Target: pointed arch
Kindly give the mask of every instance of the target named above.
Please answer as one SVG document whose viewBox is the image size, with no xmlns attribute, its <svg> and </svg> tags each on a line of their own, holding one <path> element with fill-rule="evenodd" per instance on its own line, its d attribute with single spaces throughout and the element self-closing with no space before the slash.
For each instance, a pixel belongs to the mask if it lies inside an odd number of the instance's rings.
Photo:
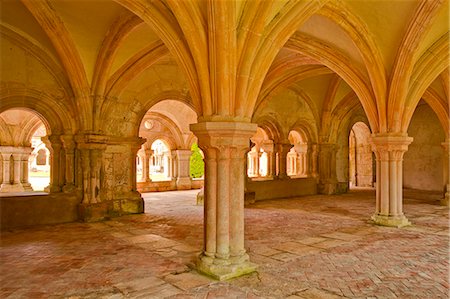
<svg viewBox="0 0 450 299">
<path fill-rule="evenodd" d="M 173 14 L 163 2 L 159 0 L 149 2 L 145 0 L 114 0 L 119 4 L 126 8 L 141 18 L 145 22 L 150 25 L 155 32 L 161 39 L 175 58 L 185 74 L 190 87 L 190 92 L 195 106 L 202 108 L 201 92 L 199 83 L 199 79 L 197 71 L 187 43 L 177 20 Z"/>
<path fill-rule="evenodd" d="M 92 90 L 95 95 L 102 95 L 106 94 L 106 85 L 114 59 L 120 46 L 127 36 L 143 22 L 139 17 L 127 11 L 126 13 L 120 15 L 113 23 L 103 41 L 97 57 L 92 80 Z"/>
<path fill-rule="evenodd" d="M 106 97 L 119 97 L 121 93 L 131 81 L 148 68 L 150 67 L 162 58 L 169 54 L 169 52 L 165 45 L 160 41 L 156 41 L 147 47 L 137 53 L 132 57 L 113 74 L 108 81 L 106 87 Z"/>
<path fill-rule="evenodd" d="M 377 107 L 374 101 L 374 97 L 366 76 L 358 70 L 351 67 L 350 58 L 347 57 L 338 50 L 333 48 L 329 45 L 310 36 L 298 32 L 291 37 L 285 46 L 288 50 L 299 52 L 312 58 L 319 61 L 339 75 L 356 93 L 367 115 L 372 128 L 376 128 L 377 132 L 379 129 L 379 123 Z"/>
<path fill-rule="evenodd" d="M 0 88 L 0 113 L 7 110 L 15 108 L 23 108 L 34 111 L 39 115 L 46 126 L 48 135 L 55 134 L 71 134 L 75 133 L 77 126 L 75 119 L 70 113 L 68 107 L 63 104 L 60 100 L 54 98 L 50 95 L 46 94 L 44 91 L 25 87 L 11 87 L 7 88 Z"/>
<path fill-rule="evenodd" d="M 449 67 L 449 38 L 447 33 L 435 43 L 424 54 L 418 61 L 415 66 L 411 76 L 411 85 L 408 92 L 402 116 L 401 128 L 395 127 L 393 129 L 399 129 L 403 132 L 406 132 L 416 107 L 422 96 L 426 90 L 437 77 Z"/>
<path fill-rule="evenodd" d="M 425 92 L 422 97 L 429 106 L 430 106 L 437 116 L 443 128 L 444 132 L 448 132 L 450 129 L 450 125 L 449 106 L 448 102 L 441 98 L 437 92 L 433 88 L 429 87 Z M 407 130 L 411 121 L 412 115 L 408 122 L 406 130 Z"/>
<path fill-rule="evenodd" d="M 337 24 L 352 40 L 362 57 L 369 76 L 374 94 L 377 100 L 377 109 L 379 114 L 380 130 L 386 130 L 387 125 L 386 120 L 386 105 L 387 85 L 386 72 L 381 53 L 366 24 L 348 9 L 346 4 L 344 2 L 330 1 L 325 4 L 322 9 L 316 13 L 328 18 Z"/>
<path fill-rule="evenodd" d="M 182 135 L 183 135 L 181 130 L 175 122 L 171 119 L 165 115 L 161 113 L 153 111 L 147 111 L 140 123 L 147 117 L 154 119 L 160 122 L 169 129 L 173 139 L 173 147 L 170 148 L 174 149 L 181 148 L 185 148 L 185 144 Z M 155 139 L 162 139 L 159 137 Z"/>
<path fill-rule="evenodd" d="M 333 73 L 331 70 L 326 67 L 319 65 L 300 65 L 296 67 L 294 63 L 291 68 L 286 70 L 281 74 L 270 73 L 266 79 L 265 83 L 262 88 L 259 96 L 257 101 L 255 105 L 255 113 L 262 104 L 267 101 L 279 92 L 288 87 L 292 85 L 293 83 L 317 76 Z"/>
<path fill-rule="evenodd" d="M 92 129 L 93 123 L 93 107 L 90 95 L 90 90 L 84 67 L 76 46 L 68 30 L 65 28 L 64 23 L 48 1 L 44 1 L 22 0 L 22 1 L 44 30 L 50 39 L 59 55 L 67 73 L 76 99 L 77 110 L 84 117 L 80 117 L 81 123 L 84 129 L 88 130 Z"/>
<path fill-rule="evenodd" d="M 388 96 L 388 131 L 397 131 L 400 127 L 401 119 L 397 117 L 403 115 L 403 108 L 408 97 L 407 96 L 415 63 L 414 59 L 419 48 L 419 45 L 431 28 L 431 24 L 438 12 L 443 2 L 442 0 L 422 0 L 411 19 L 406 34 L 405 34 L 395 60 L 391 78 L 390 90 Z"/>
<path fill-rule="evenodd" d="M 38 60 L 48 70 L 65 94 L 65 98 L 69 99 L 73 99 L 73 92 L 65 71 L 56 60 L 58 59 L 52 56 L 40 43 L 22 31 L 7 24 L 2 22 L 0 25 L 0 33 L 2 37 L 4 37 L 25 51 L 31 54 L 31 56 Z"/>
<path fill-rule="evenodd" d="M 264 78 L 272 63 L 275 57 L 286 42 L 294 33 L 307 19 L 321 8 L 326 1 L 319 1 L 290 1 L 286 3 L 280 11 L 269 23 L 265 28 L 260 37 L 260 42 L 257 47 L 246 47 L 246 52 L 242 54 L 241 59 L 249 62 L 238 69 L 237 93 L 236 97 L 239 102 L 246 103 L 238 108 L 237 115 L 243 115 L 247 117 L 252 115 Z"/>
</svg>

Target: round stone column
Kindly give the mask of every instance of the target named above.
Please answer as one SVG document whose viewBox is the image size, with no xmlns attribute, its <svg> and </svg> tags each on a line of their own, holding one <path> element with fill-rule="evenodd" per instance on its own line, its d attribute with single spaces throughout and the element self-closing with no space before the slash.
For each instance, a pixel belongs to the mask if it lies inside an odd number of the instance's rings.
<svg viewBox="0 0 450 299">
<path fill-rule="evenodd" d="M 204 249 L 197 261 L 197 269 L 201 272 L 220 280 L 228 279 L 256 271 L 256 265 L 250 262 L 244 246 L 244 192 L 245 154 L 248 149 L 249 140 L 256 131 L 257 125 L 249 123 L 225 122 L 205 122 L 191 125 L 191 130 L 198 138 L 198 143 L 205 155 L 204 229 Z"/>
</svg>

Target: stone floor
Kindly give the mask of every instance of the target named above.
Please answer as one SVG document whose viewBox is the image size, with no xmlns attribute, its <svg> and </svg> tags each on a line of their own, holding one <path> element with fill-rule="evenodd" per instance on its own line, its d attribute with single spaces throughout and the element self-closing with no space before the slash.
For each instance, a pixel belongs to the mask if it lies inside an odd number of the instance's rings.
<svg viewBox="0 0 450 299">
<path fill-rule="evenodd" d="M 340 298 L 449 298 L 449 253 L 448 208 L 440 206 L 434 201 L 421 199 L 406 199 L 404 209 L 413 226 L 400 229 L 375 226 L 368 220 L 374 209 L 374 191 L 355 191 L 339 196 L 316 196 L 260 202 L 246 208 L 246 246 L 253 262 L 259 265 L 259 272 L 227 282 L 217 282 L 198 274 L 187 266 L 202 247 L 202 207 L 195 205 L 195 191 L 145 194 L 146 214 L 129 216 L 99 223 L 73 223 L 2 232 L 0 252 L 0 298 Z"/>
</svg>

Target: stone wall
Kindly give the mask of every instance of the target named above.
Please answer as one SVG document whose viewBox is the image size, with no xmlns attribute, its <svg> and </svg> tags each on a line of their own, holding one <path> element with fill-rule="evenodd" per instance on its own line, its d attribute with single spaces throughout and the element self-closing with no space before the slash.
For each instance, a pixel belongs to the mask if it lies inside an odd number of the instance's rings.
<svg viewBox="0 0 450 299">
<path fill-rule="evenodd" d="M 294 179 L 287 179 L 279 180 L 281 179 L 257 181 L 247 180 L 246 185 L 246 193 L 255 193 L 255 201 L 261 200 L 265 200 L 281 198 L 286 198 L 302 196 L 307 195 L 317 194 L 317 183 L 315 178 L 298 178 Z"/>
<path fill-rule="evenodd" d="M 424 104 L 420 104 L 417 108 L 414 114 L 408 129 L 408 135 L 414 139 L 404 156 L 403 169 L 403 183 L 405 188 L 424 190 L 442 191 L 443 181 L 443 149 L 441 144 L 445 139 L 445 134 L 436 115 L 428 105 Z"/>
<path fill-rule="evenodd" d="M 18 196 L 16 195 L 0 197 L 0 208 L 1 230 L 36 225 L 61 223 L 68 222 L 73 222 L 78 220 L 78 205 L 81 199 L 74 194 L 67 194 L 61 193 L 47 194 L 44 193 L 40 194 L 26 195 Z"/>
</svg>

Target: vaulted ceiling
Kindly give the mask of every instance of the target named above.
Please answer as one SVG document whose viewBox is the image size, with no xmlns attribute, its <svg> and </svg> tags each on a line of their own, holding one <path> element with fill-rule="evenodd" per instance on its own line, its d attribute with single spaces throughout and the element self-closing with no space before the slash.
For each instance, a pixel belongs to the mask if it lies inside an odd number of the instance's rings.
<svg viewBox="0 0 450 299">
<path fill-rule="evenodd" d="M 249 121 L 262 118 L 278 109 L 280 114 L 289 114 L 294 101 L 303 101 L 308 106 L 310 118 L 317 123 L 317 131 L 325 131 L 334 118 L 357 107 L 362 107 L 374 132 L 406 131 L 413 112 L 420 99 L 424 98 L 437 114 L 443 126 L 448 128 L 449 4 L 443 0 L 365 1 L 360 0 L 302 1 L 227 1 L 223 2 L 162 0 L 155 1 L 139 0 L 46 0 L 1 0 L 2 76 L 2 93 L 20 83 L 43 91 L 53 89 L 64 109 L 73 110 L 72 116 L 82 115 L 76 126 L 84 129 L 105 130 L 101 120 L 132 107 L 145 111 L 161 100 L 172 99 L 184 101 L 194 109 L 201 120 L 225 119 Z M 9 54 L 11 44 L 19 47 L 44 65 L 56 83 L 52 83 L 42 70 L 31 73 L 28 60 Z M 135 117 L 138 124 L 144 115 L 139 111 Z M 121 103 L 117 112 L 110 107 Z"/>
</svg>

